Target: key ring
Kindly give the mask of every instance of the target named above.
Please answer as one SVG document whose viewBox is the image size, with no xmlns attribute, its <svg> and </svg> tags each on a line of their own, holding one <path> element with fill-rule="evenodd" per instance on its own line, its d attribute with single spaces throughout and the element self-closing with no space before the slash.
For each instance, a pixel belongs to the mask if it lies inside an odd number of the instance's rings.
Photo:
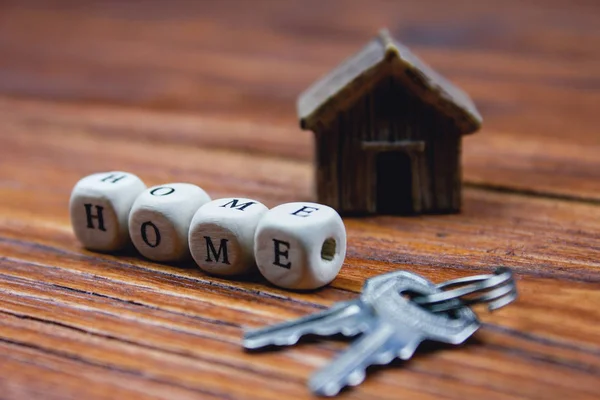
<svg viewBox="0 0 600 400">
<path fill-rule="evenodd" d="M 489 274 L 473 276 L 455 279 L 440 283 L 436 287 L 441 290 L 449 288 L 458 287 L 458 288 L 445 291 L 429 295 L 419 296 L 411 299 L 416 303 L 427 308 L 433 312 L 444 312 L 475 304 L 484 303 L 488 303 L 488 310 L 492 311 L 502 307 L 514 301 L 517 297 L 516 284 L 513 277 L 512 271 L 506 267 L 498 267 L 493 274 Z"/>
</svg>

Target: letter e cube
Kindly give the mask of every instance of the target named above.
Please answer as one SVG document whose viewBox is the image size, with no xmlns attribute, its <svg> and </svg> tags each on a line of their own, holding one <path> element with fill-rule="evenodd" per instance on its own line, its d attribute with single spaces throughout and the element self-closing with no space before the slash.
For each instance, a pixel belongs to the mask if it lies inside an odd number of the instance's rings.
<svg viewBox="0 0 600 400">
<path fill-rule="evenodd" d="M 330 207 L 314 203 L 297 202 L 280 205 L 268 211 L 258 224 L 255 237 L 255 257 L 258 268 L 265 278 L 275 285 L 291 289 L 315 289 L 330 283 L 337 275 L 344 261 L 346 250 L 346 231 L 342 220 L 338 213 Z"/>
</svg>

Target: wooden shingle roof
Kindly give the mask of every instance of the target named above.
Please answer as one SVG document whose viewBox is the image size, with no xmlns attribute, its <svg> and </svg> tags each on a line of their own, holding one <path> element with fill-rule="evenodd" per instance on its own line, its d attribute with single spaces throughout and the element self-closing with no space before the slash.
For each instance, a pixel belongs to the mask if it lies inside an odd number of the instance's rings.
<svg viewBox="0 0 600 400">
<path fill-rule="evenodd" d="M 441 113 L 453 119 L 462 134 L 472 133 L 481 127 L 482 119 L 473 102 L 467 94 L 440 75 L 416 56 L 407 48 L 392 38 L 387 30 L 383 31 L 360 51 L 310 87 L 298 98 L 297 109 L 302 129 L 312 130 L 328 123 L 338 111 L 342 111 L 351 105 L 382 78 L 393 75 L 399 78 L 411 92 L 423 101 L 433 106 Z"/>
</svg>

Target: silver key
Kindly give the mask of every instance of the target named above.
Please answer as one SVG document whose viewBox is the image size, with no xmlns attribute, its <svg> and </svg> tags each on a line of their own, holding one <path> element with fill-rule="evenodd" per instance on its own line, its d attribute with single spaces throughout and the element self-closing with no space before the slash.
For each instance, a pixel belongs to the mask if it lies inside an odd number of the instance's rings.
<svg viewBox="0 0 600 400">
<path fill-rule="evenodd" d="M 338 303 L 326 310 L 294 320 L 264 328 L 247 331 L 244 336 L 243 344 L 246 349 L 252 350 L 274 345 L 278 346 L 293 345 L 303 336 L 310 334 L 325 336 L 340 334 L 349 337 L 362 333 L 370 327 L 375 316 L 371 307 L 360 299 Z"/>
<path fill-rule="evenodd" d="M 376 318 L 369 319 L 369 326 L 361 337 L 354 341 L 345 352 L 311 377 L 309 387 L 316 395 L 333 396 L 346 386 L 356 386 L 364 380 L 367 366 L 387 364 L 397 357 L 405 361 L 411 357 L 421 342 L 425 340 L 432 340 L 452 344 L 461 344 L 479 328 L 480 324 L 475 314 L 467 307 L 459 308 L 453 314 L 434 314 L 420 307 L 401 294 L 405 293 L 432 294 L 440 291 L 432 283 L 417 275 L 402 271 L 371 278 L 366 282 L 361 300 L 371 306 Z"/>
<path fill-rule="evenodd" d="M 269 346 L 286 346 L 295 344 L 302 337 L 306 335 L 330 336 L 340 334 L 349 337 L 355 336 L 368 330 L 374 323 L 376 316 L 372 307 L 364 300 L 376 295 L 371 290 L 378 290 L 378 286 L 374 284 L 369 285 L 365 284 L 360 297 L 355 300 L 337 303 L 327 310 L 286 322 L 263 328 L 245 331 L 243 344 L 246 349 L 253 350 Z M 394 279 L 393 274 L 386 274 L 370 279 L 373 283 L 386 281 L 388 279 Z"/>
</svg>

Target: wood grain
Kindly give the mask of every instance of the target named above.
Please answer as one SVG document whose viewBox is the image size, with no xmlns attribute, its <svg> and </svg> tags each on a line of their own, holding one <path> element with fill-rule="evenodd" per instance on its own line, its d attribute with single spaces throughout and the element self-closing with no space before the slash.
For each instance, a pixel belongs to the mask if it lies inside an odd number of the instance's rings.
<svg viewBox="0 0 600 400">
<path fill-rule="evenodd" d="M 600 7 L 596 1 L 455 1 L 452 6 L 437 1 L 329 1 L 111 2 L 90 0 L 83 2 L 4 1 L 0 5 L 0 397 L 9 399 L 220 398 L 307 398 L 306 378 L 347 345 L 344 341 L 315 341 L 281 351 L 246 354 L 240 344 L 242 330 L 306 314 L 357 295 L 365 278 L 396 269 L 415 271 L 435 281 L 489 271 L 493 265 L 509 265 L 517 272 L 520 295 L 518 302 L 493 314 L 477 308 L 485 326 L 462 348 L 425 346 L 412 361 L 373 370 L 364 385 L 344 393 L 343 398 L 488 399 L 597 398 L 600 393 L 600 148 L 597 117 L 600 92 Z M 113 255 L 82 250 L 70 228 L 67 205 L 71 188 L 80 177 L 101 170 L 127 170 L 139 175 L 149 186 L 176 180 L 198 184 L 215 197 L 240 196 L 255 198 L 270 207 L 286 201 L 313 200 L 313 135 L 300 130 L 295 115 L 295 97 L 309 84 L 357 50 L 383 25 L 416 53 L 471 94 L 485 119 L 482 132 L 464 139 L 464 206 L 462 214 L 441 216 L 345 218 L 348 235 L 348 256 L 339 276 L 327 289 L 299 294 L 275 288 L 262 279 L 229 280 L 208 276 L 191 263 L 167 264 L 149 262 L 130 250 Z"/>
</svg>

